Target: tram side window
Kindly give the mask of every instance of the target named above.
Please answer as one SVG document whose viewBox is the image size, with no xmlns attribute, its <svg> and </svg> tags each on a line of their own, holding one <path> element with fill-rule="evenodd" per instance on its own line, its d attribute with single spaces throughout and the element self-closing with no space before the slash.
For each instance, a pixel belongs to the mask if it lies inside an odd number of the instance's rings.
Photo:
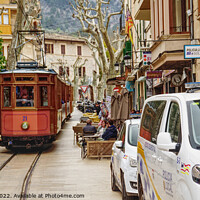
<svg viewBox="0 0 200 200">
<path fill-rule="evenodd" d="M 11 87 L 7 86 L 5 87 L 4 88 L 4 107 L 11 107 Z"/>
<path fill-rule="evenodd" d="M 33 107 L 34 105 L 34 87 L 32 86 L 16 86 L 16 107 Z"/>
<path fill-rule="evenodd" d="M 40 92 L 41 106 L 48 106 L 48 90 L 47 86 L 40 86 Z"/>
</svg>

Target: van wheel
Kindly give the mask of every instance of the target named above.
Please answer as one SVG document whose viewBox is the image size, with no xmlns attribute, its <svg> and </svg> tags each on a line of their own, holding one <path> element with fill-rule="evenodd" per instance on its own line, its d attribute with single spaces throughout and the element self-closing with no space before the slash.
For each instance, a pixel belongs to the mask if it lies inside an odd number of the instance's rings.
<svg viewBox="0 0 200 200">
<path fill-rule="evenodd" d="M 128 196 L 126 190 L 124 179 L 124 177 L 122 173 L 122 178 L 121 182 L 122 186 L 122 200 L 133 200 L 136 199 L 132 196 Z"/>
<path fill-rule="evenodd" d="M 138 188 L 139 200 L 145 200 L 144 196 L 143 189 L 141 181 L 141 179 L 139 179 L 138 182 Z"/>
<path fill-rule="evenodd" d="M 111 185 L 112 191 L 118 191 L 119 190 L 116 184 L 116 182 L 113 170 L 112 169 L 111 167 Z"/>
</svg>

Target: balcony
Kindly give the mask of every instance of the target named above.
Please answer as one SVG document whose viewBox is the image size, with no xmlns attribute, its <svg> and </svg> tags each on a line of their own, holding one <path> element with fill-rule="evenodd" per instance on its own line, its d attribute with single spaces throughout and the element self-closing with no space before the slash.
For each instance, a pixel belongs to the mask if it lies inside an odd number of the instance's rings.
<svg viewBox="0 0 200 200">
<path fill-rule="evenodd" d="M 191 61 L 187 59 L 184 59 L 184 45 L 186 45 L 190 44 L 190 40 L 186 40 L 190 38 L 190 34 L 184 34 L 176 35 L 178 34 L 174 34 L 169 37 L 165 36 L 160 37 L 161 41 L 162 42 L 153 43 L 155 44 L 151 47 L 152 57 L 152 65 L 155 71 L 156 70 L 171 70 L 185 67 L 189 67 Z"/>
<path fill-rule="evenodd" d="M 150 21 L 150 0 L 136 0 L 133 6 L 134 8 L 134 18 L 137 20 L 145 20 Z"/>
</svg>

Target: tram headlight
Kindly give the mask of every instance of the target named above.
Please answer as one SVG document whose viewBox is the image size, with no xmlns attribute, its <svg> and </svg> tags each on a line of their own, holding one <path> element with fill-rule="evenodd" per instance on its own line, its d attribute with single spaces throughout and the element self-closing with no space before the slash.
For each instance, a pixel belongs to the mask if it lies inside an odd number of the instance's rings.
<svg viewBox="0 0 200 200">
<path fill-rule="evenodd" d="M 27 122 L 23 122 L 21 126 L 21 127 L 23 130 L 27 130 L 29 127 L 29 123 Z"/>
</svg>

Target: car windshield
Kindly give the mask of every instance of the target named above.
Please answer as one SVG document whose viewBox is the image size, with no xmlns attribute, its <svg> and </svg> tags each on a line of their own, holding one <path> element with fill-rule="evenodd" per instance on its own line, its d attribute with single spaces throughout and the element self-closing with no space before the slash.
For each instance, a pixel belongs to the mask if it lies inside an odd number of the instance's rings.
<svg viewBox="0 0 200 200">
<path fill-rule="evenodd" d="M 189 126 L 190 134 L 190 142 L 193 148 L 200 148 L 200 125 L 199 121 L 200 115 L 200 100 L 193 100 L 195 101 L 190 101 L 187 103 L 188 111 Z"/>
<path fill-rule="evenodd" d="M 135 124 L 136 125 L 129 125 L 128 136 L 128 140 L 129 144 L 133 146 L 137 146 L 137 142 L 138 136 L 139 126 Z"/>
</svg>

